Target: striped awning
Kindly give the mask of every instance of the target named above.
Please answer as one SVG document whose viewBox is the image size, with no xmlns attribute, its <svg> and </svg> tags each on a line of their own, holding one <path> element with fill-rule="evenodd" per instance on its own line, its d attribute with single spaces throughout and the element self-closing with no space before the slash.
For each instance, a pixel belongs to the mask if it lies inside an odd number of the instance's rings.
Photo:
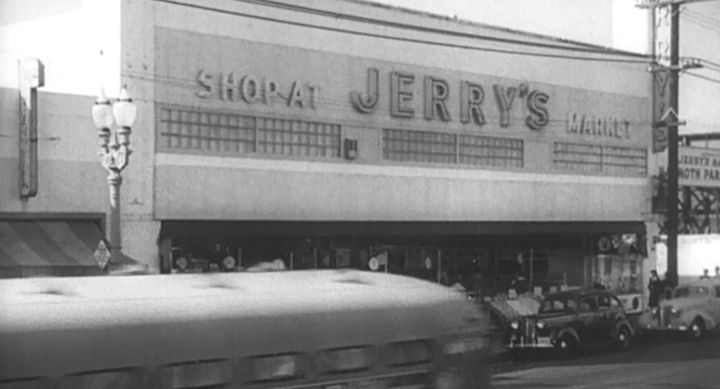
<svg viewBox="0 0 720 389">
<path fill-rule="evenodd" d="M 103 236 L 99 226 L 94 221 L 40 221 L 12 220 L 10 221 L 0 221 L 0 277 L 16 277 L 46 275 L 59 276 L 104 274 L 95 259 L 94 252 Z"/>
</svg>

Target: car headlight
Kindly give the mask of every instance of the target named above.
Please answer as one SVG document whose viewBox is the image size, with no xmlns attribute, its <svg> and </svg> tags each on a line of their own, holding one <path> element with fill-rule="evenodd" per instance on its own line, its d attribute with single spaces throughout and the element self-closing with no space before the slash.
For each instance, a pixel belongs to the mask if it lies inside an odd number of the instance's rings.
<svg viewBox="0 0 720 389">
<path fill-rule="evenodd" d="M 510 325 L 513 330 L 515 330 L 519 329 L 519 322 L 517 321 L 512 321 Z"/>
<path fill-rule="evenodd" d="M 546 323 L 543 321 L 538 321 L 536 325 L 537 328 L 542 330 L 543 329 L 546 327 Z"/>
<path fill-rule="evenodd" d="M 651 310 L 651 311 L 653 315 L 657 315 L 658 313 L 658 309 L 657 307 L 653 307 Z"/>
<path fill-rule="evenodd" d="M 475 337 L 471 338 L 467 338 L 454 341 L 448 343 L 444 345 L 443 352 L 446 354 L 452 355 L 453 354 L 459 354 L 478 351 L 483 349 L 487 346 L 489 342 L 485 338 L 481 337 Z"/>
<path fill-rule="evenodd" d="M 674 307 L 673 306 L 670 310 L 670 312 L 674 315 L 679 315 L 681 313 L 681 309 Z"/>
</svg>

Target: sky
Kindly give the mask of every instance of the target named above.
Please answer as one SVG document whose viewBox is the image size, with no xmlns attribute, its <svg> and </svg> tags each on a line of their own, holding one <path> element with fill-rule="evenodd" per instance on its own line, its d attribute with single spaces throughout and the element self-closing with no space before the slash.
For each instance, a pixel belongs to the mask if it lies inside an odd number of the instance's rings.
<svg viewBox="0 0 720 389">
<path fill-rule="evenodd" d="M 586 42 L 635 52 L 648 53 L 648 11 L 635 7 L 635 0 L 455 0 L 371 0 L 377 2 L 449 16 L 456 16 L 461 19 Z"/>
</svg>

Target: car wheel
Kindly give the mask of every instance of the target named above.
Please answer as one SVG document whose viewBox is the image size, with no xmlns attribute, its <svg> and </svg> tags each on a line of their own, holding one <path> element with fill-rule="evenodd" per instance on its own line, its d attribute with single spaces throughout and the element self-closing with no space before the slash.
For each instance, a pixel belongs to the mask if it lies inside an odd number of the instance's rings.
<svg viewBox="0 0 720 389">
<path fill-rule="evenodd" d="M 567 359 L 573 356 L 576 350 L 577 343 L 576 343 L 575 339 L 568 335 L 566 335 L 558 339 L 555 348 L 559 358 L 562 359 Z"/>
<path fill-rule="evenodd" d="M 237 262 L 234 257 L 230 256 L 226 256 L 221 263 L 223 271 L 228 272 L 233 271 L 237 266 Z"/>
<path fill-rule="evenodd" d="M 623 326 L 618 329 L 618 332 L 615 341 L 615 348 L 620 351 L 624 351 L 628 349 L 630 345 L 631 337 L 630 331 L 627 327 Z"/>
<path fill-rule="evenodd" d="M 688 334 L 691 340 L 697 340 L 702 339 L 705 334 L 705 325 L 704 321 L 700 318 L 696 318 L 692 323 L 688 329 Z"/>
<path fill-rule="evenodd" d="M 181 272 L 184 272 L 189 267 L 189 263 L 186 257 L 182 256 L 179 257 L 174 259 L 174 262 L 175 268 Z"/>
</svg>

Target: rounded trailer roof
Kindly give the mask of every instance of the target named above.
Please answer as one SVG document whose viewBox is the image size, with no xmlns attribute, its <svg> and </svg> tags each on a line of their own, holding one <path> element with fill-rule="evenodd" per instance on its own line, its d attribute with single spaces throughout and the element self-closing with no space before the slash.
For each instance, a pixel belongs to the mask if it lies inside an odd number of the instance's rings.
<svg viewBox="0 0 720 389">
<path fill-rule="evenodd" d="M 0 280 L 0 333 L 10 331 L 27 331 L 81 325 L 98 325 L 170 320 L 202 320 L 211 317 L 225 318 L 239 316 L 291 315 L 292 313 L 337 311 L 350 309 L 397 308 L 432 305 L 462 301 L 462 295 L 437 284 L 402 276 L 360 271 L 328 271 L 296 271 L 253 273 L 226 273 L 178 275 L 122 276 L 71 278 L 47 278 Z"/>
</svg>

